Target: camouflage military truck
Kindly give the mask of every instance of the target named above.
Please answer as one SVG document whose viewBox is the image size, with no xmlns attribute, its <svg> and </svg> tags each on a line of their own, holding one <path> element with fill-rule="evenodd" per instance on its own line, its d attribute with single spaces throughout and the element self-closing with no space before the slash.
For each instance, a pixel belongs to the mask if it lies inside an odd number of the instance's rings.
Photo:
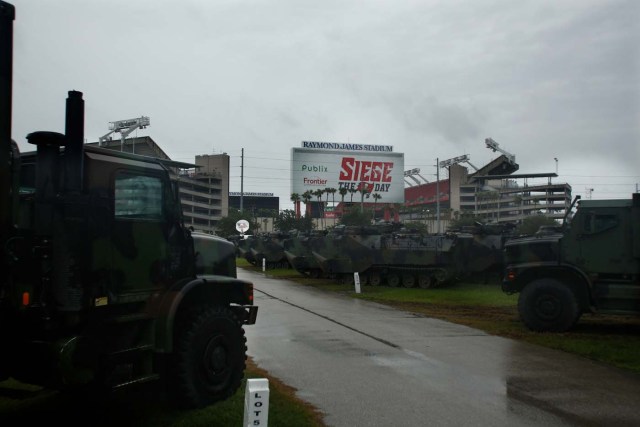
<svg viewBox="0 0 640 427">
<path fill-rule="evenodd" d="M 518 310 L 523 323 L 530 329 L 536 331 L 565 331 L 571 329 L 583 313 L 624 314 L 640 314 L 640 194 L 636 193 L 629 199 L 603 200 L 574 200 L 571 211 L 577 202 L 577 209 L 571 221 L 564 220 L 562 226 L 541 230 L 533 236 L 508 240 L 505 246 L 505 268 L 502 288 L 507 294 L 519 293 Z"/>
<path fill-rule="evenodd" d="M 247 348 L 244 326 L 256 323 L 257 307 L 253 305 L 253 283 L 237 279 L 233 244 L 223 239 L 190 230 L 183 225 L 177 182 L 170 170 L 172 163 L 84 144 L 84 101 L 82 92 L 70 91 L 66 102 L 65 133 L 33 132 L 26 137 L 36 152 L 21 152 L 11 136 L 13 22 L 16 14 L 13 5 L 0 1 L 0 162 L 0 272 L 0 380 L 13 379 L 51 389 L 105 392 L 153 381 L 165 385 L 172 402 L 181 407 L 201 407 L 226 398 L 238 389 L 244 374 Z"/>
</svg>

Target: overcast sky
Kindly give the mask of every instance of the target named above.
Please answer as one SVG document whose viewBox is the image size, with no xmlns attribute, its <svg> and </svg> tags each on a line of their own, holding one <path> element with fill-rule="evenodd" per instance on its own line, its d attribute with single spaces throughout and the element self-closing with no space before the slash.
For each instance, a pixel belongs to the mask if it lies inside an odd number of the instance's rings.
<svg viewBox="0 0 640 427">
<path fill-rule="evenodd" d="M 91 143 L 107 132 L 109 122 L 149 115 L 152 125 L 131 135 L 152 137 L 172 159 L 192 163 L 197 155 L 227 152 L 231 157 L 231 191 L 240 191 L 241 152 L 244 148 L 244 192 L 271 192 L 280 197 L 281 209 L 291 208 L 289 176 L 291 147 L 299 147 L 302 140 L 388 145 L 405 155 L 405 169 L 418 168 L 427 180 L 436 180 L 436 161 L 468 154 L 473 165 L 481 167 L 500 154 L 485 147 L 485 138 L 492 138 L 506 151 L 515 155 L 522 173 L 556 172 L 560 175 L 555 181 L 570 183 L 574 193 L 595 199 L 628 198 L 640 183 L 640 0 L 476 0 L 472 1 L 256 0 L 15 0 L 14 45 L 13 137 L 23 151 L 31 151 L 25 135 L 36 130 L 64 131 L 64 108 L 68 90 L 83 91 L 85 102 L 85 136 Z"/>
</svg>

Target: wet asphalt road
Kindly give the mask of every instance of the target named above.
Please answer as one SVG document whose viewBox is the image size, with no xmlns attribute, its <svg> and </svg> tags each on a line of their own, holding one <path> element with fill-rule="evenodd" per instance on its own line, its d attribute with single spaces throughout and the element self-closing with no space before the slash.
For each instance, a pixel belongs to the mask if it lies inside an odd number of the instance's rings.
<svg viewBox="0 0 640 427">
<path fill-rule="evenodd" d="M 262 274 L 239 269 L 238 277 L 254 282 L 256 305 L 260 306 L 256 325 L 246 326 L 248 354 L 258 365 L 297 390 L 298 396 L 325 412 L 325 422 L 331 426 L 542 426 L 640 426 L 640 376 L 559 352 L 486 334 L 478 330 L 397 310 L 381 305 L 321 291 L 284 280 L 267 278 Z"/>
</svg>

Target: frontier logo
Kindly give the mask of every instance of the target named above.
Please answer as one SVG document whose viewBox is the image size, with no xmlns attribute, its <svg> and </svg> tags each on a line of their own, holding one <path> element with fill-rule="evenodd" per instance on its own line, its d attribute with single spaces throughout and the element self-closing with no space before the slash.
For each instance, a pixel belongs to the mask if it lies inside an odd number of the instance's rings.
<svg viewBox="0 0 640 427">
<path fill-rule="evenodd" d="M 304 177 L 303 180 L 304 186 L 326 185 L 328 181 L 327 179 L 317 178 L 310 178 Z"/>
</svg>

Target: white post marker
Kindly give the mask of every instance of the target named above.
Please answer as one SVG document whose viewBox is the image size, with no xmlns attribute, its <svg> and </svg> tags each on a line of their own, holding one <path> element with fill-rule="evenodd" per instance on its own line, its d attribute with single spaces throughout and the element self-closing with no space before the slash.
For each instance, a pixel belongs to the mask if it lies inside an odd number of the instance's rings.
<svg viewBox="0 0 640 427">
<path fill-rule="evenodd" d="M 266 268 L 266 258 L 262 258 L 262 271 L 265 272 Z"/>
<path fill-rule="evenodd" d="M 243 427 L 247 427 L 260 426 L 264 427 L 268 426 L 269 392 L 269 388 L 268 379 L 247 379 L 245 394 L 245 403 Z"/>
<path fill-rule="evenodd" d="M 354 272 L 354 276 L 355 292 L 359 294 L 360 293 L 361 293 L 360 283 L 359 274 L 358 272 Z"/>
</svg>

